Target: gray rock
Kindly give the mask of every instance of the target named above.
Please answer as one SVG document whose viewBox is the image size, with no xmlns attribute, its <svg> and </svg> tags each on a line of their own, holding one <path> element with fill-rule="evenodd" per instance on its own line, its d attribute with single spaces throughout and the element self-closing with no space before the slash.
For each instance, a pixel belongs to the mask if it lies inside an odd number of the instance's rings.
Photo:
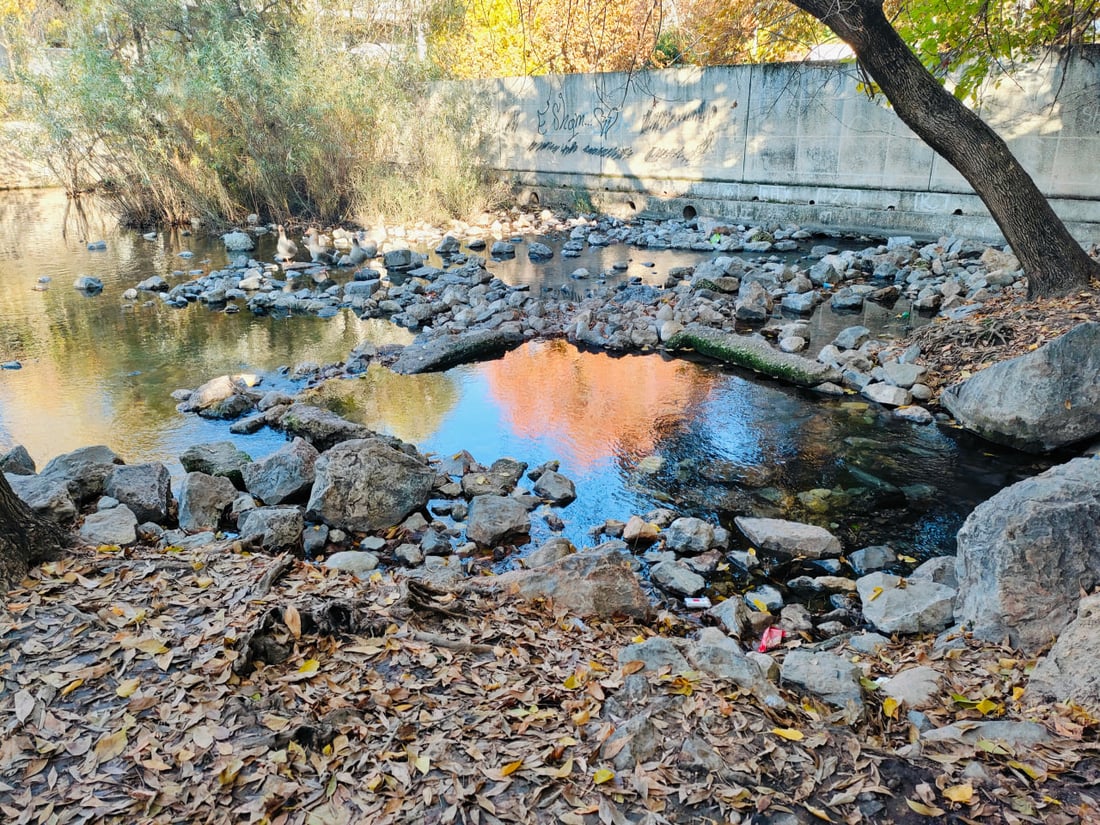
<svg viewBox="0 0 1100 825">
<path fill-rule="evenodd" d="M 694 517 L 681 517 L 674 520 L 665 532 L 665 546 L 672 551 L 683 554 L 697 554 L 705 552 L 715 545 L 715 529 L 710 523 Z"/>
<path fill-rule="evenodd" d="M 554 254 L 552 249 L 543 243 L 533 242 L 528 245 L 528 257 L 534 261 L 539 261 L 548 260 L 552 258 Z"/>
<path fill-rule="evenodd" d="M 255 247 L 254 239 L 247 233 L 239 231 L 232 231 L 221 236 L 227 252 L 245 252 L 253 250 Z"/>
<path fill-rule="evenodd" d="M 56 457 L 46 464 L 40 474 L 42 477 L 64 481 L 73 500 L 78 506 L 97 498 L 103 493 L 103 486 L 107 476 L 123 461 L 108 447 L 102 445 L 81 448 Z"/>
<path fill-rule="evenodd" d="M 760 689 L 768 684 L 758 664 L 747 658 L 737 641 L 727 636 L 717 628 L 709 627 L 699 631 L 695 639 L 689 642 L 684 652 L 688 661 L 693 668 L 708 674 L 716 678 L 730 681 L 746 689 Z"/>
<path fill-rule="evenodd" d="M 940 401 L 963 426 L 992 441 L 1033 453 L 1043 452 L 1100 435 L 1100 323 L 1087 322 L 1034 351 L 1014 359 L 996 364 L 943 391 Z"/>
<path fill-rule="evenodd" d="M 741 284 L 735 306 L 735 317 L 739 320 L 753 322 L 762 322 L 767 320 L 771 312 L 772 306 L 772 299 L 764 286 L 757 281 L 746 281 Z"/>
<path fill-rule="evenodd" d="M 882 569 L 897 561 L 897 556 L 891 547 L 884 545 L 876 545 L 867 547 L 853 552 L 847 555 L 849 564 L 854 572 L 858 575 L 862 575 Z"/>
<path fill-rule="evenodd" d="M 908 390 L 882 382 L 868 384 L 862 388 L 861 394 L 870 400 L 885 406 L 903 407 L 912 403 L 912 397 Z"/>
<path fill-rule="evenodd" d="M 16 445 L 0 457 L 0 472 L 16 475 L 34 475 L 36 471 L 36 464 L 23 445 Z"/>
<path fill-rule="evenodd" d="M 683 564 L 676 561 L 664 561 L 654 565 L 650 569 L 650 578 L 660 589 L 682 596 L 695 596 L 706 588 L 706 580 Z"/>
<path fill-rule="evenodd" d="M 113 508 L 119 506 L 120 502 L 119 500 L 107 495 L 103 495 L 96 503 L 95 510 L 101 511 Z"/>
<path fill-rule="evenodd" d="M 420 541 L 420 547 L 424 554 L 428 556 L 439 556 L 450 555 L 453 551 L 451 540 L 446 536 L 434 529 L 426 530 Z"/>
<path fill-rule="evenodd" d="M 518 593 L 526 599 L 544 598 L 552 600 L 555 608 L 566 610 L 577 616 L 596 616 L 604 618 L 619 616 L 642 620 L 649 619 L 652 609 L 627 556 L 615 549 L 597 549 L 570 555 L 551 565 L 532 570 L 510 571 L 493 578 L 491 585 L 500 589 L 508 589 L 514 585 Z"/>
<path fill-rule="evenodd" d="M 239 489 L 244 489 L 244 483 L 241 469 L 252 461 L 251 456 L 238 448 L 230 441 L 222 441 L 194 445 L 186 449 L 179 457 L 185 471 L 202 473 L 213 476 L 220 476 L 228 479 Z"/>
<path fill-rule="evenodd" d="M 706 611 L 705 615 L 718 622 L 725 634 L 741 641 L 750 638 L 752 634 L 751 618 L 749 608 L 741 598 L 733 597 L 724 600 Z"/>
<path fill-rule="evenodd" d="M 857 579 L 857 587 L 863 607 L 864 618 L 883 634 L 937 632 L 950 624 L 954 614 L 953 607 L 956 590 L 926 579 L 906 579 L 879 571 Z"/>
<path fill-rule="evenodd" d="M 843 551 L 839 540 L 824 528 L 792 521 L 764 518 L 736 517 L 735 523 L 748 539 L 760 549 L 815 559 L 838 556 Z"/>
<path fill-rule="evenodd" d="M 926 372 L 926 368 L 915 364 L 888 362 L 882 367 L 887 383 L 899 387 L 909 389 L 923 378 Z"/>
<path fill-rule="evenodd" d="M 405 348 L 390 369 L 400 374 L 414 374 L 444 370 L 457 365 L 496 357 L 515 348 L 525 340 L 521 333 L 508 328 L 474 330 L 454 335 L 448 335 L 416 341 Z"/>
<path fill-rule="evenodd" d="M 315 468 L 319 455 L 318 451 L 303 439 L 295 438 L 293 442 L 284 446 L 266 458 L 245 465 L 242 470 L 245 488 L 266 505 L 276 505 L 303 497 L 312 486 L 315 479 Z"/>
<path fill-rule="evenodd" d="M 874 655 L 881 649 L 889 646 L 891 640 L 877 633 L 871 632 L 863 632 L 851 636 L 847 641 L 848 646 L 855 651 L 868 655 Z"/>
<path fill-rule="evenodd" d="M 559 504 L 566 504 L 576 499 L 576 491 L 574 483 L 563 475 L 552 470 L 548 470 L 540 474 L 534 485 L 534 492 L 541 497 Z"/>
<path fill-rule="evenodd" d="M 16 475 L 5 473 L 5 477 L 16 495 L 34 512 L 44 517 L 61 524 L 67 524 L 76 517 L 77 508 L 70 494 L 68 485 L 63 478 L 53 478 L 40 475 Z"/>
<path fill-rule="evenodd" d="M 807 292 L 786 294 L 781 301 L 781 307 L 785 310 L 800 314 L 811 314 L 821 299 L 819 293 L 815 291 L 809 291 Z"/>
<path fill-rule="evenodd" d="M 576 549 L 570 541 L 563 537 L 555 537 L 550 539 L 524 557 L 523 561 L 528 568 L 542 567 L 556 562 L 576 552 Z"/>
<path fill-rule="evenodd" d="M 321 521 L 343 530 L 363 532 L 386 529 L 399 523 L 411 513 L 426 505 L 436 477 L 435 472 L 424 460 L 393 448 L 379 438 L 343 441 L 323 454 L 315 466 L 316 477 L 307 508 L 308 517 L 313 521 Z"/>
<path fill-rule="evenodd" d="M 807 339 L 799 336 L 790 336 L 782 338 L 779 342 L 779 347 L 781 351 L 789 353 L 798 353 L 804 350 L 808 345 Z"/>
<path fill-rule="evenodd" d="M 151 521 L 161 524 L 167 522 L 171 501 L 171 479 L 168 469 L 158 461 L 144 464 L 116 466 L 106 478 L 104 484 L 104 492 L 130 508 L 139 522 Z"/>
<path fill-rule="evenodd" d="M 199 411 L 211 408 L 226 401 L 239 393 L 245 391 L 259 382 L 259 377 L 249 374 L 236 374 L 234 375 L 223 375 L 210 380 L 193 391 L 182 404 L 182 408 L 188 411 Z"/>
<path fill-rule="evenodd" d="M 259 540 L 260 546 L 269 551 L 296 550 L 301 546 L 301 537 L 304 527 L 304 520 L 300 509 L 296 507 L 259 507 L 245 512 L 240 517 L 238 527 L 242 541 Z"/>
<path fill-rule="evenodd" d="M 743 594 L 744 603 L 755 610 L 762 612 L 766 611 L 773 613 L 779 612 L 784 607 L 784 600 L 780 591 L 771 585 L 763 584 Z"/>
<path fill-rule="evenodd" d="M 482 495 L 504 495 L 512 491 L 522 477 L 527 467 L 526 463 L 509 458 L 501 458 L 494 462 L 487 471 L 479 468 L 472 468 L 462 479 L 461 488 L 464 495 L 471 498 Z"/>
<path fill-rule="evenodd" d="M 417 544 L 407 543 L 403 543 L 396 548 L 394 552 L 394 558 L 398 561 L 407 566 L 415 566 L 420 564 L 424 561 L 425 555 Z"/>
<path fill-rule="evenodd" d="M 100 279 L 90 276 L 80 276 L 74 280 L 73 286 L 77 290 L 89 294 L 95 294 L 101 292 L 103 288 L 103 283 Z"/>
<path fill-rule="evenodd" d="M 618 662 L 623 665 L 636 661 L 644 663 L 642 670 L 655 674 L 666 668 L 671 675 L 676 675 L 690 671 L 691 667 L 688 661 L 674 641 L 665 637 L 655 636 L 644 641 L 626 646 L 618 653 Z"/>
<path fill-rule="evenodd" d="M 379 557 L 372 552 L 351 550 L 333 553 L 321 562 L 322 566 L 352 573 L 360 577 L 364 577 L 379 566 Z"/>
<path fill-rule="evenodd" d="M 853 719 L 861 718 L 865 709 L 859 680 L 862 674 L 860 668 L 844 657 L 827 651 L 816 652 L 801 648 L 788 651 L 781 667 L 782 682 L 797 686 L 821 698 L 829 704 L 847 711 Z"/>
<path fill-rule="evenodd" d="M 1004 489 L 972 512 L 958 533 L 957 571 L 960 590 L 955 618 L 969 625 L 979 638 L 998 641 L 1007 637 L 1011 644 L 1032 653 L 1048 645 L 1076 616 L 1080 592 L 1092 592 L 1100 577 L 1100 458 L 1078 458 Z"/>
<path fill-rule="evenodd" d="M 514 497 L 485 495 L 476 497 L 470 505 L 466 531 L 468 539 L 484 547 L 493 547 L 508 540 L 526 536 L 530 531 L 530 518 L 526 507 Z"/>
<path fill-rule="evenodd" d="M 133 512 L 126 506 L 121 505 L 114 508 L 89 514 L 80 528 L 79 535 L 86 542 L 96 545 L 115 545 L 124 546 L 135 543 L 137 536 L 137 520 Z"/>
<path fill-rule="evenodd" d="M 808 632 L 813 629 L 813 625 L 810 612 L 804 605 L 798 604 L 791 604 L 783 607 L 780 614 L 780 626 L 788 631 L 797 632 L 803 631 Z"/>
<path fill-rule="evenodd" d="M 217 530 L 228 523 L 229 510 L 239 493 L 229 478 L 222 476 L 215 476 L 199 472 L 190 472 L 181 480 L 178 492 L 178 512 L 179 526 L 186 530 Z"/>
<path fill-rule="evenodd" d="M 1013 750 L 1029 748 L 1050 742 L 1054 737 L 1044 725 L 1034 722 L 1024 722 L 970 719 L 920 733 L 921 743 L 963 743 L 975 746 L 980 740 L 1004 745 Z"/>
<path fill-rule="evenodd" d="M 839 350 L 851 350 L 858 349 L 870 336 L 870 330 L 864 326 L 857 325 L 848 327 L 841 331 L 834 339 L 833 343 Z"/>
<path fill-rule="evenodd" d="M 337 444 L 348 440 L 369 438 L 375 435 L 367 426 L 349 421 L 326 409 L 303 403 L 293 403 L 283 414 L 280 419 L 280 425 L 289 436 L 301 437 L 323 453 Z"/>
<path fill-rule="evenodd" d="M 951 556 L 932 557 L 920 565 L 910 574 L 909 579 L 924 579 L 953 588 L 958 590 L 957 567 L 956 558 Z"/>
<path fill-rule="evenodd" d="M 327 525 L 309 525 L 304 528 L 302 536 L 302 542 L 303 554 L 308 558 L 312 558 L 323 553 L 330 536 L 330 531 Z"/>
<path fill-rule="evenodd" d="M 1042 658 L 1032 673 L 1027 686 L 1026 698 L 1033 702 L 1045 701 L 1074 702 L 1088 709 L 1095 715 L 1100 709 L 1100 670 L 1095 666 L 1100 659 L 1100 592 L 1081 599 L 1077 618 L 1064 629 L 1047 655 Z"/>
<path fill-rule="evenodd" d="M 881 689 L 884 695 L 893 698 L 909 709 L 918 710 L 934 706 L 942 701 L 942 675 L 932 667 L 918 666 L 905 669 L 882 684 Z"/>
<path fill-rule="evenodd" d="M 909 421 L 918 424 L 929 424 L 934 421 L 934 417 L 930 411 L 923 407 L 912 405 L 907 405 L 896 408 L 893 412 L 894 417 Z"/>
</svg>

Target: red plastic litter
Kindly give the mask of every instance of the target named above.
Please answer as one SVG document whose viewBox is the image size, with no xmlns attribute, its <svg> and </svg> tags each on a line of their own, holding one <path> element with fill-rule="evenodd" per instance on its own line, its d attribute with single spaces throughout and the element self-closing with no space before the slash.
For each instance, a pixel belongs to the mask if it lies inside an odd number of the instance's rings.
<svg viewBox="0 0 1100 825">
<path fill-rule="evenodd" d="M 784 630 L 776 627 L 769 627 L 764 632 L 756 651 L 763 653 L 775 648 L 782 642 L 786 634 Z"/>
</svg>

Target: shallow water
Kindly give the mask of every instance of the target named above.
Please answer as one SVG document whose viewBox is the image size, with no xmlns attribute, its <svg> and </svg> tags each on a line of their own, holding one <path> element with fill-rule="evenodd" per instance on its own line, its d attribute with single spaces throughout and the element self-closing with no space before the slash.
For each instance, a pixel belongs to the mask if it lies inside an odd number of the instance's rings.
<svg viewBox="0 0 1100 825">
<path fill-rule="evenodd" d="M 858 512 L 858 502 L 829 514 L 849 544 L 888 541 L 920 556 L 952 551 L 954 531 L 972 507 L 1002 487 L 1039 468 L 1028 458 L 981 444 L 954 430 L 908 425 L 857 399 L 831 401 L 707 363 L 653 355 L 618 357 L 579 350 L 559 341 L 529 344 L 495 362 L 458 367 L 443 374 L 403 377 L 375 367 L 359 378 L 330 385 L 324 399 L 334 410 L 443 456 L 466 449 L 484 464 L 508 455 L 535 465 L 554 458 L 577 484 L 579 499 L 559 512 L 574 543 L 592 544 L 589 527 L 663 505 L 728 522 L 737 513 L 814 515 L 797 498 L 811 490 L 858 488 L 876 480 L 901 487 L 923 484 L 921 506 Z M 177 282 L 190 271 L 208 271 L 227 262 L 220 240 L 169 232 L 147 242 L 139 233 L 119 232 L 103 214 L 89 213 L 86 226 L 65 217 L 66 197 L 60 192 L 0 193 L 0 361 L 20 360 L 22 370 L 0 370 L 0 449 L 23 443 L 40 466 L 56 454 L 90 444 L 106 443 L 129 462 L 161 460 L 178 473 L 177 455 L 193 443 L 230 438 L 256 458 L 281 445 L 282 435 L 265 430 L 254 436 L 229 436 L 227 424 L 178 413 L 169 393 L 227 372 L 256 371 L 267 387 L 294 386 L 277 368 L 307 362 L 341 361 L 363 338 L 382 343 L 409 341 L 410 334 L 383 321 L 360 320 L 344 310 L 333 319 L 228 314 L 193 305 L 177 311 L 156 300 L 126 308 L 121 293 L 153 273 Z M 524 254 L 489 266 L 503 281 L 530 284 L 533 291 L 590 288 L 568 276 L 579 265 L 601 273 L 618 261 L 630 261 L 622 277 L 660 284 L 671 267 L 698 262 L 700 254 L 638 250 L 619 245 L 587 252 L 585 257 L 533 265 Z M 817 347 L 852 323 L 902 332 L 902 312 L 869 305 L 862 315 L 822 314 L 812 322 Z M 71 286 L 84 273 L 104 280 L 103 293 L 87 298 Z M 106 251 L 87 251 L 85 240 L 107 240 Z M 52 278 L 44 291 L 34 291 L 40 277 Z M 269 246 L 261 246 L 255 257 L 270 260 Z M 538 517 L 535 539 L 549 531 Z"/>
</svg>

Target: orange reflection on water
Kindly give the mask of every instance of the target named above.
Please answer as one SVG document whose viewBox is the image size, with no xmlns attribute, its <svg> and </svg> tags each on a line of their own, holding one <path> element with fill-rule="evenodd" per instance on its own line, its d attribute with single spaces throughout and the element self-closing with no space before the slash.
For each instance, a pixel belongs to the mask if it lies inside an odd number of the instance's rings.
<svg viewBox="0 0 1100 825">
<path fill-rule="evenodd" d="M 622 453 L 640 457 L 654 453 L 662 437 L 682 427 L 694 408 L 706 399 L 717 376 L 690 362 L 666 360 L 656 355 L 613 357 L 605 354 L 580 351 L 563 341 L 527 345 L 485 365 L 490 395 L 517 436 L 536 439 L 544 438 L 567 467 L 581 470 Z"/>
</svg>

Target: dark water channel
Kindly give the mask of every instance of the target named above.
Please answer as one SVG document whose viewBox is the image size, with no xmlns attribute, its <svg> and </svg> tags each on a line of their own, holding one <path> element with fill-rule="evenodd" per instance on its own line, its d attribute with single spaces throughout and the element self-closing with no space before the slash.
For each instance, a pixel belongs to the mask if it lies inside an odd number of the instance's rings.
<svg viewBox="0 0 1100 825">
<path fill-rule="evenodd" d="M 831 522 L 850 548 L 883 541 L 917 557 L 953 551 L 954 532 L 971 508 L 1004 486 L 1041 469 L 1030 458 L 976 442 L 954 429 L 906 424 L 856 397 L 834 401 L 701 362 L 653 355 L 620 357 L 578 350 L 561 341 L 528 344 L 498 361 L 457 368 L 442 374 L 403 377 L 374 367 L 360 378 L 328 385 L 323 401 L 338 412 L 443 456 L 466 449 L 484 464 L 508 455 L 535 465 L 554 458 L 577 484 L 579 499 L 559 512 L 576 544 L 593 544 L 587 532 L 606 518 L 623 519 L 659 506 L 727 521 L 740 512 Z M 329 319 L 228 314 L 193 305 L 179 311 L 156 301 L 126 306 L 121 293 L 149 275 L 162 274 L 172 283 L 226 264 L 221 240 L 163 232 L 154 241 L 115 228 L 109 218 L 89 208 L 87 225 L 65 217 L 66 198 L 58 192 L 0 193 L 0 361 L 19 360 L 23 369 L 0 371 L 0 449 L 23 443 L 40 466 L 54 455 L 89 444 L 106 443 L 129 462 L 161 460 L 179 473 L 177 455 L 192 443 L 230 438 L 257 459 L 283 443 L 277 432 L 231 437 L 226 424 L 179 414 L 169 393 L 227 372 L 254 371 L 264 375 L 264 386 L 295 386 L 277 368 L 308 362 L 340 361 L 364 338 L 378 343 L 407 342 L 412 335 L 384 321 L 360 320 L 346 310 Z M 580 258 L 532 265 L 522 253 L 513 261 L 489 265 L 502 281 L 531 284 L 532 291 L 591 288 L 568 277 L 578 265 L 600 273 L 619 261 L 630 261 L 623 276 L 660 284 L 672 266 L 696 263 L 702 255 L 611 246 Z M 856 323 L 900 333 L 900 310 L 869 305 L 864 315 L 839 317 L 827 311 L 814 320 L 814 348 L 828 342 L 838 329 Z M 79 275 L 94 275 L 106 284 L 102 294 L 88 298 L 71 287 Z M 106 251 L 88 251 L 85 240 L 107 240 Z M 270 261 L 271 249 L 262 245 L 254 256 Z M 549 530 L 537 516 L 536 539 Z"/>
</svg>

